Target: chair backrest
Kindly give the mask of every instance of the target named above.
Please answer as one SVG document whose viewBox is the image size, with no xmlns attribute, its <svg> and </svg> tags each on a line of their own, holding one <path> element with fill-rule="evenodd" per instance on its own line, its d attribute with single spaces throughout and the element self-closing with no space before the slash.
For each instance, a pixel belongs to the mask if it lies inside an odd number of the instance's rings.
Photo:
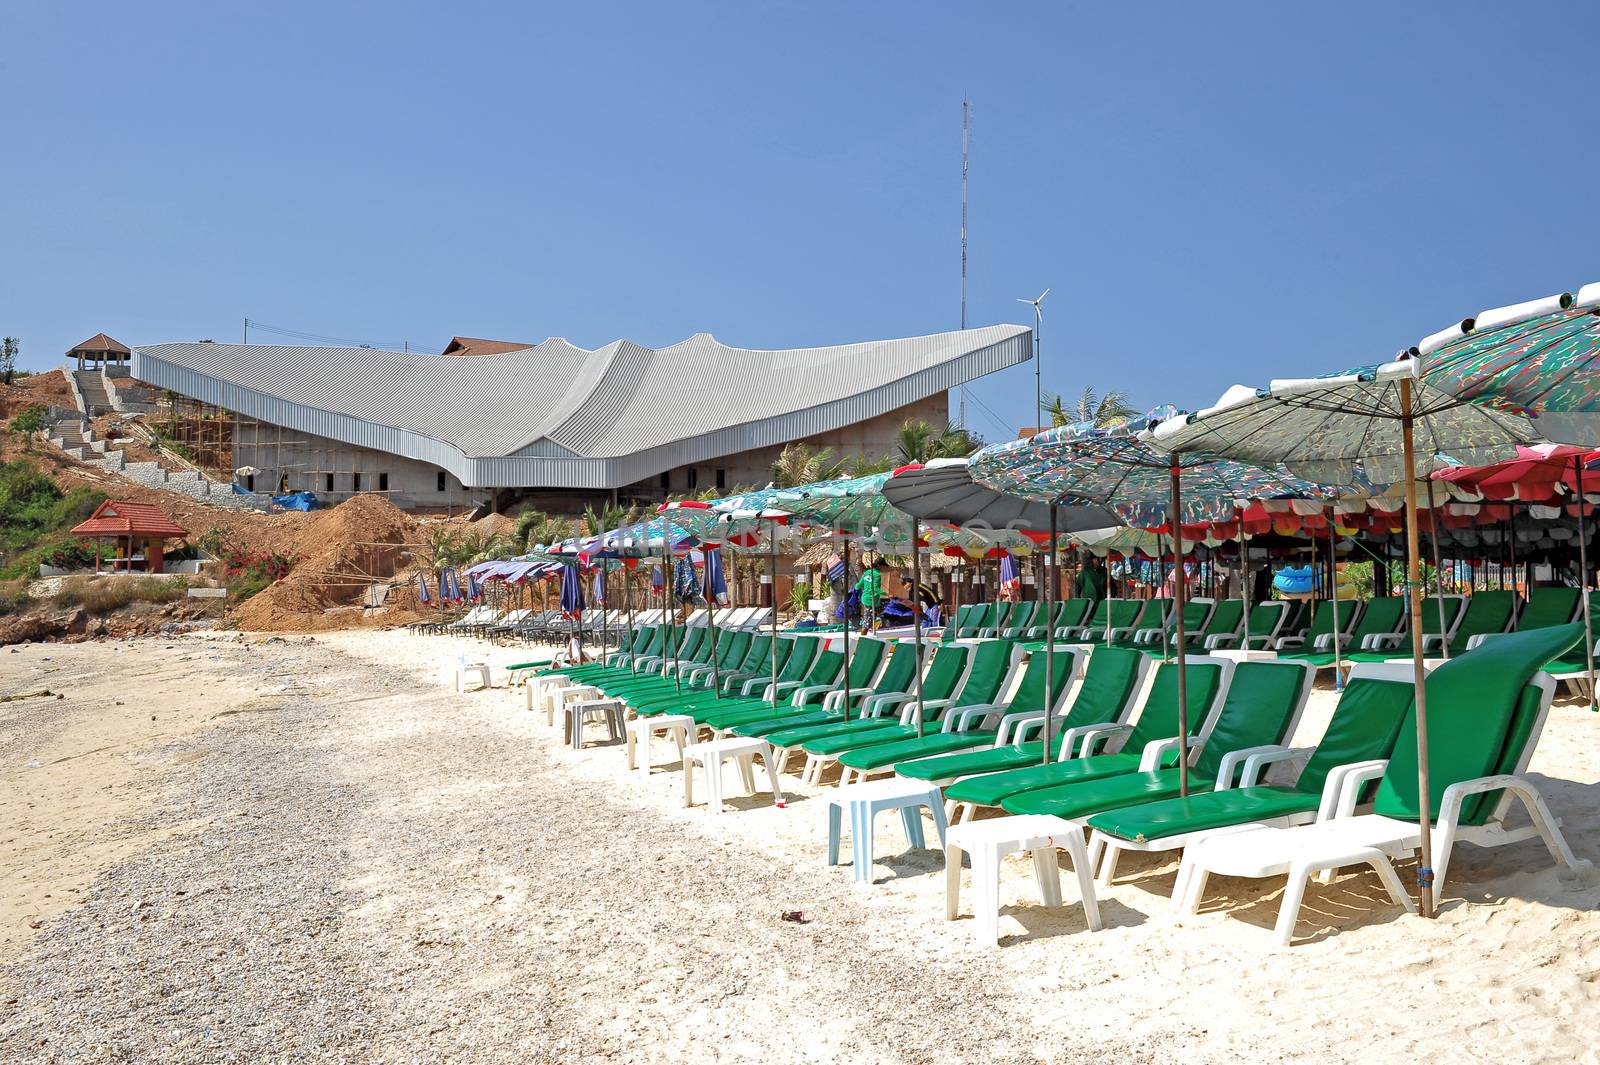
<svg viewBox="0 0 1600 1065">
<path fill-rule="evenodd" d="M 1295 782 L 1294 789 L 1305 794 L 1320 794 L 1332 770 L 1342 765 L 1390 757 L 1400 730 L 1414 702 L 1413 667 L 1410 662 L 1395 663 L 1359 663 L 1352 668 L 1331 718 L 1322 737 Z"/>
<path fill-rule="evenodd" d="M 721 631 L 717 636 L 717 664 L 720 669 L 732 669 L 743 662 L 752 640 L 752 634 L 746 631 Z"/>
<path fill-rule="evenodd" d="M 1506 590 L 1476 592 L 1467 599 L 1464 612 L 1457 626 L 1451 642 L 1453 648 L 1458 644 L 1464 644 L 1470 636 L 1504 632 L 1511 623 L 1516 609 L 1517 593 Z"/>
<path fill-rule="evenodd" d="M 1056 708 L 1069 689 L 1080 659 L 1087 652 L 1077 647 L 1058 647 L 1049 655 L 1042 649 L 1032 652 L 1019 680 L 1006 701 L 1011 712 L 1036 712 L 1046 709 L 1046 675 L 1047 663 L 1054 660 L 1048 702 L 1051 709 Z"/>
<path fill-rule="evenodd" d="M 820 637 L 806 636 L 795 639 L 787 661 L 780 669 L 779 681 L 800 681 L 804 678 L 822 645 Z"/>
<path fill-rule="evenodd" d="M 1247 623 L 1247 635 L 1251 637 L 1273 637 L 1279 633 L 1289 614 L 1289 605 L 1286 601 L 1271 600 L 1252 604 Z"/>
<path fill-rule="evenodd" d="M 1426 679 L 1429 746 L 1430 812 L 1438 813 L 1445 789 L 1454 783 L 1516 770 L 1505 767 L 1525 766 L 1555 684 L 1547 674 L 1539 676 L 1543 664 L 1583 639 L 1583 625 L 1572 623 L 1498 636 L 1434 669 Z M 1388 768 L 1380 783 L 1374 809 L 1381 816 L 1416 819 L 1419 810 L 1416 742 L 1417 724 L 1414 704 L 1402 725 Z M 1500 798 L 1497 794 L 1470 797 L 1459 812 L 1463 823 L 1481 823 Z M 1534 696 L 1524 690 L 1531 686 L 1540 689 Z"/>
<path fill-rule="evenodd" d="M 1428 596 L 1423 603 L 1423 630 L 1425 635 L 1438 635 L 1454 631 L 1463 605 L 1463 596 L 1458 595 Z"/>
<path fill-rule="evenodd" d="M 867 688 L 883 661 L 887 645 L 885 641 L 868 638 L 851 640 L 850 668 L 848 678 L 852 688 L 858 690 Z"/>
<path fill-rule="evenodd" d="M 1036 601 L 1027 601 L 1017 605 L 1003 628 L 1007 631 L 1028 628 L 1035 624 L 1040 610 L 1045 605 Z"/>
<path fill-rule="evenodd" d="M 1370 635 L 1386 635 L 1398 632 L 1404 625 L 1406 613 L 1406 599 L 1401 596 L 1376 597 L 1368 601 L 1365 610 L 1352 635 L 1353 642 L 1358 646 L 1363 638 Z"/>
<path fill-rule="evenodd" d="M 1337 612 L 1333 608 L 1332 600 L 1319 600 L 1316 604 L 1315 612 L 1308 630 L 1308 644 L 1311 637 L 1333 633 L 1336 615 L 1339 623 L 1337 631 L 1344 633 L 1348 631 L 1352 620 L 1359 605 L 1359 601 L 1340 599 Z"/>
<path fill-rule="evenodd" d="M 753 635 L 743 660 L 731 671 L 735 672 L 757 672 L 769 664 L 773 638 L 770 634 L 761 633 Z"/>
<path fill-rule="evenodd" d="M 1124 751 L 1137 753 L 1149 742 L 1178 736 L 1179 711 L 1178 694 L 1178 662 L 1158 663 L 1156 675 L 1125 746 Z M 1234 662 L 1229 660 L 1188 654 L 1186 688 L 1190 735 L 1197 735 L 1205 728 L 1218 695 L 1225 690 L 1225 682 Z"/>
<path fill-rule="evenodd" d="M 1528 601 L 1517 624 L 1518 631 L 1541 628 L 1581 619 L 1582 592 L 1579 588 L 1559 587 L 1538 587 L 1530 591 Z"/>
<path fill-rule="evenodd" d="M 1262 660 L 1237 663 L 1229 680 L 1226 696 L 1207 733 L 1203 734 L 1204 746 L 1195 764 L 1196 775 L 1216 780 L 1223 757 L 1230 752 L 1261 746 L 1285 744 L 1292 735 L 1309 696 L 1316 674 L 1316 667 L 1308 662 Z"/>
<path fill-rule="evenodd" d="M 928 700 L 941 700 L 951 697 L 958 688 L 970 665 L 972 645 L 961 642 L 937 646 L 923 676 L 922 687 L 923 697 Z"/>
<path fill-rule="evenodd" d="M 1022 651 L 1010 640 L 993 640 L 978 643 L 971 657 L 971 664 L 954 699 L 954 706 L 972 706 L 993 703 L 998 700 L 1011 673 L 1022 657 Z"/>
<path fill-rule="evenodd" d="M 815 657 L 802 683 L 806 686 L 832 684 L 838 679 L 843 670 L 844 658 L 842 651 L 830 650 L 820 651 Z"/>
<path fill-rule="evenodd" d="M 1070 598 L 1058 603 L 1056 617 L 1052 624 L 1052 630 L 1064 627 L 1071 627 L 1083 624 L 1092 604 L 1087 598 Z"/>
<path fill-rule="evenodd" d="M 1204 636 L 1233 634 L 1237 633 L 1244 616 L 1244 605 L 1241 599 L 1225 599 L 1216 602 L 1211 614 L 1204 627 Z"/>
<path fill-rule="evenodd" d="M 785 667 L 799 639 L 780 636 L 774 644 L 769 647 L 767 660 L 756 668 L 761 672 L 767 674 L 773 671 L 781 672 Z"/>
<path fill-rule="evenodd" d="M 1062 721 L 1062 729 L 1074 728 L 1104 722 L 1121 722 L 1127 718 L 1152 660 L 1137 650 L 1096 644 L 1091 650 L 1084 676 Z"/>
<path fill-rule="evenodd" d="M 1086 627 L 1099 629 L 1109 628 L 1108 621 L 1112 613 L 1111 604 L 1125 602 L 1124 600 L 1101 599 L 1096 602 L 1091 615 L 1086 623 Z"/>
<path fill-rule="evenodd" d="M 1024 604 L 1008 602 L 998 603 L 992 624 L 987 627 L 995 636 L 1002 631 L 1011 626 L 1011 620 Z"/>
<path fill-rule="evenodd" d="M 698 627 L 708 624 L 709 614 L 707 608 L 696 608 L 683 623 L 684 627 Z"/>
<path fill-rule="evenodd" d="M 893 647 L 887 663 L 873 685 L 873 692 L 879 694 L 903 693 L 911 690 L 913 679 L 919 667 L 916 646 L 912 641 L 899 641 Z"/>
<path fill-rule="evenodd" d="M 1142 601 L 1139 612 L 1129 626 L 1137 630 L 1160 628 L 1168 618 L 1171 600 L 1152 598 Z"/>
<path fill-rule="evenodd" d="M 1215 600 L 1203 596 L 1185 600 L 1182 614 L 1186 633 L 1196 633 L 1203 630 L 1215 606 Z M 1172 631 L 1176 631 L 1177 614 L 1169 611 L 1167 627 Z"/>
<path fill-rule="evenodd" d="M 1136 623 L 1142 617 L 1145 607 L 1145 601 L 1127 599 L 1108 599 L 1101 602 L 1107 606 L 1106 616 L 1108 621 L 1105 626 L 1097 624 L 1095 627 L 1108 627 L 1116 628 L 1131 627 L 1135 628 L 1154 627 L 1154 622 L 1149 626 L 1142 626 Z"/>
<path fill-rule="evenodd" d="M 974 604 L 976 608 L 968 624 L 961 627 L 962 632 L 976 632 L 992 627 L 996 616 L 997 604 L 993 603 Z"/>
<path fill-rule="evenodd" d="M 1296 635 L 1309 628 L 1309 602 L 1303 599 L 1277 600 L 1286 603 L 1288 610 L 1288 614 L 1280 631 L 1283 636 Z"/>
</svg>

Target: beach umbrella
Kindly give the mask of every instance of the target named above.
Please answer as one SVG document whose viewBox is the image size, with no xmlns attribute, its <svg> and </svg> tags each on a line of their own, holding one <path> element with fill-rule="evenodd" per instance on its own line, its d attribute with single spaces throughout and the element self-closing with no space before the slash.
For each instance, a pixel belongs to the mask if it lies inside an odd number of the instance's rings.
<svg viewBox="0 0 1600 1065">
<path fill-rule="evenodd" d="M 430 602 L 430 598 L 426 576 L 418 574 L 418 596 L 420 604 L 426 604 Z"/>
<path fill-rule="evenodd" d="M 1523 415 L 1476 405 L 1427 384 L 1422 378 L 1423 361 L 1407 352 L 1395 361 L 1316 378 L 1277 380 L 1261 390 L 1238 386 L 1229 389 L 1214 407 L 1157 424 L 1146 435 L 1154 445 L 1180 453 L 1198 449 L 1255 463 L 1283 463 L 1290 472 L 1311 480 L 1337 485 L 1354 483 L 1361 471 L 1374 483 L 1402 482 L 1405 494 L 1407 578 L 1413 634 L 1422 633 L 1417 481 L 1431 473 L 1434 456 L 1442 454 L 1475 466 L 1516 458 L 1516 445 L 1537 443 L 1537 432 Z M 1425 670 L 1421 639 L 1413 639 L 1421 860 L 1418 874 L 1420 909 L 1424 916 L 1433 915 L 1432 860 Z"/>
<path fill-rule="evenodd" d="M 716 510 L 724 537 L 731 537 L 741 531 L 747 532 L 759 526 L 765 526 L 772 602 L 770 624 L 770 677 L 774 693 L 772 706 L 776 706 L 776 686 L 778 682 L 778 633 L 777 560 L 780 529 L 787 526 L 790 520 L 788 512 L 770 507 L 738 509 L 724 503 Z M 845 716 L 848 717 L 849 688 L 848 670 L 849 660 L 848 623 L 845 629 Z"/>
<path fill-rule="evenodd" d="M 884 495 L 883 489 L 895 471 L 860 477 L 836 479 L 779 491 L 772 502 L 789 513 L 794 521 L 828 528 L 848 544 L 848 537 L 887 537 L 908 544 L 913 566 L 913 589 L 921 584 L 921 551 L 926 545 L 919 540 L 919 519 L 893 506 Z M 914 592 L 912 608 L 913 634 L 918 666 L 915 676 L 916 728 L 919 739 L 925 732 L 922 673 L 923 651 L 923 617 L 920 604 Z M 847 612 L 845 628 L 846 652 L 846 670 L 848 674 L 848 642 L 850 625 Z M 845 715 L 848 719 L 848 692 Z"/>
<path fill-rule="evenodd" d="M 1529 416 L 1539 435 L 1548 441 L 1588 447 L 1600 442 L 1600 283 L 1590 283 L 1573 293 L 1564 293 L 1483 312 L 1459 321 L 1421 341 L 1407 352 L 1422 362 L 1422 376 L 1428 387 L 1490 409 Z"/>
<path fill-rule="evenodd" d="M 1329 491 L 1285 472 L 1254 466 L 1197 451 L 1162 453 L 1134 434 L 1178 413 L 1173 407 L 1161 407 L 1118 427 L 1070 425 L 982 449 L 969 462 L 974 479 L 991 488 L 1047 502 L 1088 503 L 1108 507 L 1126 524 L 1139 528 L 1169 524 L 1175 557 L 1181 553 L 1182 525 L 1222 520 L 1234 513 L 1238 499 L 1327 496 Z M 1187 632 L 1183 616 L 1188 577 L 1180 560 L 1176 563 L 1173 602 L 1177 651 L 1180 736 L 1188 737 L 1186 665 Z M 1188 795 L 1188 758 L 1181 752 L 1178 760 L 1180 795 Z"/>
<path fill-rule="evenodd" d="M 584 593 L 581 575 L 576 564 L 563 568 L 560 596 L 560 608 L 570 622 L 569 629 L 576 648 L 576 658 L 580 663 L 582 659 L 582 632 L 580 622 L 584 606 Z"/>
<path fill-rule="evenodd" d="M 881 490 L 886 501 L 899 510 L 930 523 L 944 523 L 972 530 L 1011 530 L 1048 531 L 1051 509 L 1056 511 L 1058 531 L 1065 533 L 1106 528 L 1119 524 L 1117 517 L 1103 506 L 1062 506 L 997 491 L 973 480 L 968 458 L 946 458 L 896 469 Z"/>
</svg>

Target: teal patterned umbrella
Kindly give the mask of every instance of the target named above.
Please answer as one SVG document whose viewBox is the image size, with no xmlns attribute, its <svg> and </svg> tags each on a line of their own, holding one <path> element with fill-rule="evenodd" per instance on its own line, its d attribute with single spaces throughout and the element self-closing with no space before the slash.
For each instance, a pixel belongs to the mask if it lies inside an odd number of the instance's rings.
<svg viewBox="0 0 1600 1065">
<path fill-rule="evenodd" d="M 1168 453 L 1155 449 L 1135 434 L 1167 420 L 1181 420 L 1182 414 L 1170 406 L 1157 408 L 1121 427 L 1102 428 L 1086 425 L 1065 426 L 981 450 L 968 464 L 976 482 L 1001 491 L 1045 501 L 1107 506 L 1128 524 L 1142 529 L 1167 523 L 1174 543 L 1181 542 L 1180 526 L 1232 518 L 1240 499 L 1332 496 L 1332 490 L 1298 479 L 1290 474 L 1230 460 L 1196 450 Z M 1185 654 L 1187 634 L 1183 616 L 1187 574 L 1182 564 L 1175 567 L 1174 604 L 1180 735 L 1189 735 Z M 1188 795 L 1188 761 L 1178 759 L 1180 795 Z"/>
<path fill-rule="evenodd" d="M 1212 408 L 1161 423 L 1144 433 L 1147 442 L 1181 453 L 1200 450 L 1256 463 L 1282 463 L 1294 474 L 1321 482 L 1351 485 L 1363 471 L 1376 482 L 1404 482 L 1406 487 L 1407 567 L 1412 632 L 1423 631 L 1417 529 L 1416 477 L 1428 477 L 1436 454 L 1448 455 L 1471 466 L 1516 458 L 1518 444 L 1533 444 L 1539 439 L 1530 421 L 1521 414 L 1474 405 L 1431 386 L 1422 372 L 1425 358 L 1407 354 L 1397 361 L 1322 377 L 1273 381 L 1267 389 L 1231 388 Z M 1422 845 L 1418 877 L 1421 914 L 1432 917 L 1432 856 L 1425 675 L 1422 640 L 1413 641 L 1418 757 L 1418 795 Z"/>
<path fill-rule="evenodd" d="M 983 449 L 969 463 L 975 482 L 1024 498 L 1055 502 L 1100 504 L 1112 510 L 1123 522 L 1138 529 L 1165 525 L 1172 510 L 1171 479 L 1175 467 L 1182 480 L 1179 523 L 1192 525 L 1232 519 L 1237 501 L 1278 498 L 1332 498 L 1337 491 L 1284 472 L 1201 452 L 1170 454 L 1155 448 L 1130 433 L 1158 423 L 1165 411 L 1151 412 L 1124 429 L 1108 430 L 1082 426 L 1066 426 Z"/>
<path fill-rule="evenodd" d="M 1590 283 L 1573 295 L 1567 293 L 1489 311 L 1465 320 L 1427 338 L 1410 350 L 1423 361 L 1423 378 L 1429 387 L 1489 409 L 1530 416 L 1535 428 L 1548 440 L 1587 447 L 1600 441 L 1600 283 Z"/>
</svg>

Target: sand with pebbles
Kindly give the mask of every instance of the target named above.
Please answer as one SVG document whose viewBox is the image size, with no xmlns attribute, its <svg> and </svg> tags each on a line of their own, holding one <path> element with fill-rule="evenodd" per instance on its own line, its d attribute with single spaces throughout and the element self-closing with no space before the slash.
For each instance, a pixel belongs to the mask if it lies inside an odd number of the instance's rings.
<svg viewBox="0 0 1600 1065">
<path fill-rule="evenodd" d="M 1560 877 L 1537 842 L 1458 853 L 1439 920 L 1402 917 L 1365 872 L 1312 888 L 1295 947 L 1268 950 L 1277 884 L 1218 881 L 1202 914 L 1178 918 L 1166 901 L 1174 864 L 1135 858 L 1102 904 L 1107 929 L 1086 934 L 1077 910 L 1039 907 L 1025 862 L 1006 868 L 1000 948 L 976 949 L 969 920 L 944 921 L 942 863 L 935 851 L 908 851 L 890 820 L 881 827 L 875 887 L 853 890 L 848 869 L 823 864 L 824 804 L 790 778 L 787 806 L 740 796 L 721 818 L 683 805 L 681 779 L 667 754 L 651 775 L 625 773 L 620 748 L 570 750 L 506 688 L 455 696 L 448 672 L 467 641 L 366 631 L 273 640 L 208 636 L 22 648 L 0 655 L 0 695 L 48 687 L 67 696 L 0 703 L 0 1055 L 9 1060 L 889 1061 L 1394 1060 L 1404 1055 L 1509 1061 L 1594 1061 L 1600 1030 L 1600 882 Z M 1570 702 L 1556 707 L 1532 768 L 1581 856 L 1600 857 L 1600 719 Z M 1319 693 L 1304 726 L 1313 740 L 1331 698 Z M 528 653 L 493 650 L 500 665 Z"/>
</svg>

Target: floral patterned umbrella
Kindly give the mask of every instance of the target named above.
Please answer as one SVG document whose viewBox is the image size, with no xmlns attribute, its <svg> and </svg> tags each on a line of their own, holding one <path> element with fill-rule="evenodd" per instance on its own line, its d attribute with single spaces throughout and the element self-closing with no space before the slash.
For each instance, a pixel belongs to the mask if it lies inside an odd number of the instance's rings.
<svg viewBox="0 0 1600 1065">
<path fill-rule="evenodd" d="M 1537 431 L 1549 441 L 1589 447 L 1600 441 L 1600 283 L 1590 283 L 1574 294 L 1567 293 L 1484 312 L 1428 337 L 1410 350 L 1423 361 L 1423 378 L 1430 388 L 1490 409 L 1530 416 Z"/>
<path fill-rule="evenodd" d="M 1108 429 L 1085 425 L 1065 426 L 982 450 L 968 463 L 975 481 L 991 488 L 1038 500 L 1107 506 L 1131 527 L 1144 528 L 1171 523 L 1176 541 L 1182 542 L 1176 526 L 1222 520 L 1235 514 L 1240 500 L 1293 497 L 1331 499 L 1335 491 L 1280 471 L 1226 459 L 1196 450 L 1164 452 L 1135 435 L 1165 421 L 1182 419 L 1181 413 L 1168 405 L 1153 410 L 1127 424 Z M 1174 612 L 1178 670 L 1179 731 L 1188 734 L 1184 606 L 1186 575 L 1182 566 L 1176 568 Z M 1180 795 L 1188 795 L 1187 759 L 1178 759 Z"/>
<path fill-rule="evenodd" d="M 1282 463 L 1295 475 L 1330 484 L 1351 484 L 1363 469 L 1373 481 L 1405 483 L 1407 567 L 1412 632 L 1422 632 L 1416 478 L 1429 476 L 1436 455 L 1444 454 L 1471 466 L 1516 458 L 1516 445 L 1537 443 L 1538 435 L 1525 415 L 1478 406 L 1429 385 L 1422 373 L 1424 360 L 1407 353 L 1397 361 L 1322 377 L 1273 381 L 1266 389 L 1230 388 L 1214 407 L 1158 424 L 1144 434 L 1147 441 L 1180 454 L 1200 450 L 1256 463 Z M 1432 917 L 1432 859 L 1425 675 L 1421 640 L 1413 641 L 1418 753 L 1418 795 L 1422 845 L 1418 878 L 1421 914 Z"/>
</svg>

